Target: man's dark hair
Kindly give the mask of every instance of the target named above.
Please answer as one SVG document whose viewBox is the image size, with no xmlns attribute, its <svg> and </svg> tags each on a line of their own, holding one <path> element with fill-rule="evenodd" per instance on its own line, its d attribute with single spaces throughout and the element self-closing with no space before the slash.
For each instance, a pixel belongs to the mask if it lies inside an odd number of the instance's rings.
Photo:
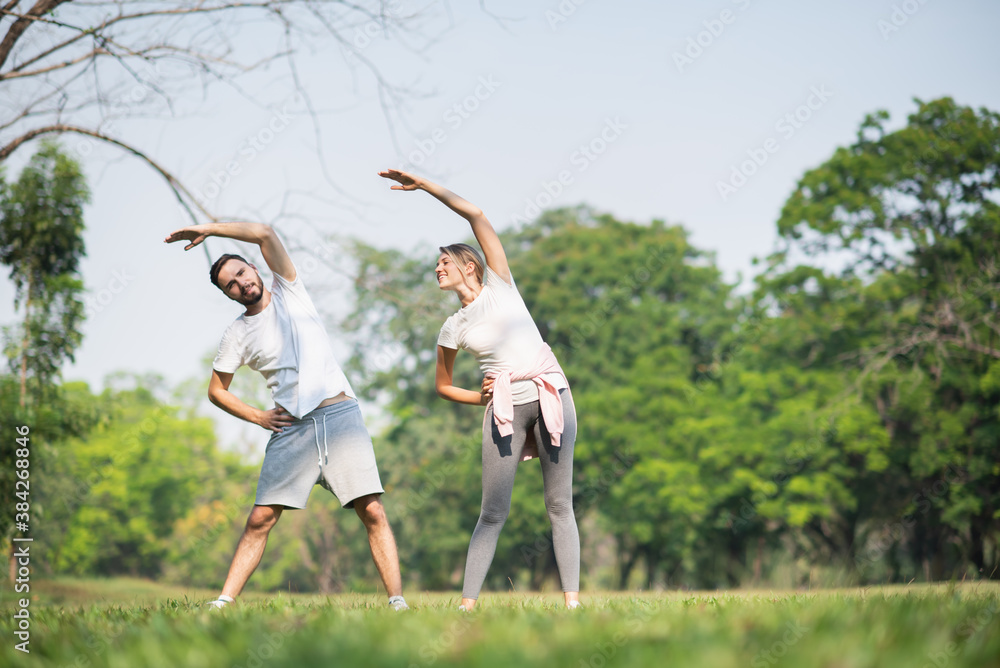
<svg viewBox="0 0 1000 668">
<path fill-rule="evenodd" d="M 215 261 L 210 270 L 210 278 L 212 283 L 221 290 L 226 291 L 218 283 L 218 277 L 224 264 L 230 260 L 237 259 L 249 265 L 250 263 L 241 256 L 234 254 L 224 254 Z"/>
</svg>

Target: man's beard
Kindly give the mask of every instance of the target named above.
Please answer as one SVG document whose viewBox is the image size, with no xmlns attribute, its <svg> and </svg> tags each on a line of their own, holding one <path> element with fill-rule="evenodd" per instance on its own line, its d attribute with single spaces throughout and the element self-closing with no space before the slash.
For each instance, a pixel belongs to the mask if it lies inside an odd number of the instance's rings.
<svg viewBox="0 0 1000 668">
<path fill-rule="evenodd" d="M 247 298 L 241 294 L 241 299 L 238 301 L 245 306 L 253 306 L 260 302 L 263 296 L 263 282 L 258 274 L 256 286 L 258 289 L 258 295 L 252 298 Z"/>
</svg>

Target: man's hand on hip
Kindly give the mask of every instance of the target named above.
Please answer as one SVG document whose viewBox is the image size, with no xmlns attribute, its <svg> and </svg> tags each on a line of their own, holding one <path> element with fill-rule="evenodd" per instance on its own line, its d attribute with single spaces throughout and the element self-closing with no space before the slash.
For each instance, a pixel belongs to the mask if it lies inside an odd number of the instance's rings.
<svg viewBox="0 0 1000 668">
<path fill-rule="evenodd" d="M 264 428 L 276 433 L 280 433 L 284 427 L 290 426 L 294 420 L 293 416 L 280 406 L 276 407 L 267 411 L 263 411 L 259 412 L 258 418 L 255 422 Z"/>
</svg>

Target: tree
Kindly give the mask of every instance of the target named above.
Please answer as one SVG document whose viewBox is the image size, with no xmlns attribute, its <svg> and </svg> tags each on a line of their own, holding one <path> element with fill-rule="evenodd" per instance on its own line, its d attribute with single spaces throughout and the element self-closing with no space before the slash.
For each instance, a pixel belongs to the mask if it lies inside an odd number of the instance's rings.
<svg viewBox="0 0 1000 668">
<path fill-rule="evenodd" d="M 88 197 L 88 191 L 79 166 L 52 143 L 45 143 L 24 169 L 15 183 L 0 190 L 0 263 L 10 267 L 10 276 L 15 288 L 15 309 L 24 304 L 23 319 L 19 327 L 4 327 L 4 350 L 18 379 L 17 410 L 3 413 L 10 421 L 31 426 L 38 455 L 64 434 L 62 426 L 74 422 L 63 417 L 73 411 L 60 411 L 58 382 L 63 361 L 70 360 L 82 339 L 83 305 L 79 297 L 84 287 L 78 276 L 78 263 L 84 253 L 82 208 Z M 2 468 L 0 491 L 8 498 L 14 494 L 14 451 L 10 440 L 0 448 Z M 7 538 L 13 526 L 13 517 L 0 519 L 0 536 Z M 42 415 L 55 412 L 56 419 L 41 420 Z M 3 382 L 3 393 L 11 391 L 11 384 Z M 35 456 L 36 465 L 44 465 L 44 457 Z M 11 556 L 10 568 L 13 576 L 14 562 Z"/>
<path fill-rule="evenodd" d="M 151 577 L 159 574 L 170 551 L 175 548 L 174 525 L 196 506 L 217 499 L 216 486 L 228 491 L 234 480 L 245 479 L 247 472 L 233 455 L 221 455 L 215 448 L 213 428 L 210 419 L 178 415 L 177 409 L 158 400 L 148 388 L 149 379 L 134 379 L 134 389 L 107 390 L 95 400 L 104 405 L 107 418 L 83 439 L 72 439 L 64 449 L 61 484 L 48 486 L 44 493 L 51 514 L 62 519 L 58 526 L 55 520 L 43 528 L 52 539 L 40 542 L 46 546 L 39 556 L 58 572 L 82 575 L 127 575 Z M 203 535 L 214 527 L 210 525 L 202 527 Z"/>
<path fill-rule="evenodd" d="M 772 305 L 814 302 L 794 314 L 813 323 L 826 321 L 829 325 L 814 329 L 809 364 L 849 370 L 855 396 L 876 415 L 889 441 L 885 475 L 855 491 L 866 490 L 868 512 L 853 513 L 844 534 L 856 563 L 869 566 L 880 557 L 903 549 L 930 580 L 962 574 L 970 563 L 978 574 L 993 575 L 1000 560 L 1000 484 L 995 443 L 1000 426 L 996 409 L 1000 324 L 995 311 L 1000 297 L 997 258 L 1000 247 L 1000 114 L 986 109 L 976 111 L 947 98 L 921 103 L 902 129 L 887 131 L 888 113 L 880 112 L 864 119 L 854 145 L 838 149 L 826 163 L 806 173 L 785 205 L 777 225 L 787 247 L 771 258 L 772 266 L 762 286 Z M 795 252 L 819 263 L 846 258 L 840 282 L 818 267 L 787 267 Z M 855 472 L 864 461 L 844 450 L 840 463 Z M 839 284 L 839 296 L 833 296 L 829 288 Z"/>
<path fill-rule="evenodd" d="M 679 462 L 689 456 L 687 443 L 670 441 L 663 433 L 685 408 L 685 389 L 700 369 L 710 364 L 719 338 L 732 327 L 735 314 L 728 309 L 729 289 L 707 255 L 690 246 L 682 228 L 655 221 L 646 226 L 625 222 L 582 208 L 549 211 L 519 231 L 502 235 L 514 277 L 543 337 L 552 345 L 570 380 L 580 421 L 580 438 L 574 465 L 577 518 L 601 516 L 607 535 L 617 538 L 621 583 L 638 562 L 646 565 L 645 581 L 652 584 L 673 572 L 688 553 L 707 508 L 707 495 L 690 498 L 691 469 Z M 390 506 L 404 559 L 423 574 L 426 586 L 453 586 L 461 576 L 467 543 L 478 514 L 481 412 L 439 400 L 433 390 L 433 353 L 440 324 L 455 308 L 452 295 L 442 295 L 428 271 L 428 257 L 361 247 L 356 311 L 343 325 L 357 337 L 353 369 L 364 372 L 362 387 L 388 397 L 393 423 L 383 436 L 391 449 L 381 461 L 384 477 L 404 509 Z M 510 514 L 487 583 L 499 588 L 510 578 L 536 588 L 556 575 L 550 532 L 542 501 L 542 482 L 538 467 L 529 462 L 520 466 Z M 482 378 L 470 354 L 456 358 L 456 383 L 475 388 Z M 668 498 L 662 487 L 667 478 L 676 486 Z M 388 350 L 385 367 L 371 361 Z"/>
<path fill-rule="evenodd" d="M 0 119 L 0 127 L 8 138 L 0 146 L 0 164 L 33 138 L 65 133 L 114 146 L 142 160 L 163 177 L 191 218 L 218 219 L 180 179 L 153 155 L 143 140 L 129 138 L 120 124 L 127 118 L 139 116 L 167 118 L 183 111 L 179 101 L 197 79 L 205 92 L 217 81 L 228 85 L 252 104 L 266 106 L 240 85 L 240 77 L 273 66 L 282 66 L 313 118 L 318 141 L 320 132 L 319 113 L 309 98 L 309 82 L 301 78 L 297 60 L 301 49 L 333 44 L 342 51 L 344 68 L 361 68 L 373 78 L 391 131 L 393 114 L 410 91 L 387 80 L 363 50 L 376 38 L 391 38 L 416 52 L 429 43 L 424 12 L 408 13 L 396 2 L 347 2 L 343 0 L 254 0 L 247 2 L 222 0 L 176 3 L 157 0 L 76 2 L 69 0 L 11 0 L 0 7 L 0 88 L 9 104 Z"/>
<path fill-rule="evenodd" d="M 725 284 L 710 255 L 690 245 L 684 228 L 657 220 L 643 226 L 583 209 L 550 211 L 511 240 L 509 246 L 520 250 L 510 264 L 522 287 L 523 296 L 545 339 L 553 346 L 573 387 L 581 434 L 574 467 L 577 482 L 575 506 L 581 515 L 596 508 L 618 546 L 618 586 L 625 586 L 635 565 L 645 565 L 644 586 L 651 587 L 677 576 L 710 506 L 710 495 L 697 478 L 698 447 L 689 440 L 670 439 L 670 428 L 687 413 L 686 391 L 702 369 L 710 366 L 723 336 L 732 330 L 736 315 L 731 308 L 730 286 Z"/>
<path fill-rule="evenodd" d="M 83 303 L 78 297 L 84 288 L 78 274 L 79 260 L 85 255 L 83 205 L 88 201 L 89 193 L 79 165 L 65 154 L 53 143 L 45 143 L 22 172 L 18 180 L 0 198 L 0 263 L 10 267 L 10 276 L 15 288 L 15 309 L 24 304 L 24 317 L 19 330 L 5 331 L 8 340 L 5 350 L 20 379 L 20 407 L 25 408 L 28 402 L 30 378 L 32 395 L 37 401 L 47 394 L 54 381 L 58 379 L 63 360 L 72 360 L 75 349 L 82 342 Z"/>
</svg>

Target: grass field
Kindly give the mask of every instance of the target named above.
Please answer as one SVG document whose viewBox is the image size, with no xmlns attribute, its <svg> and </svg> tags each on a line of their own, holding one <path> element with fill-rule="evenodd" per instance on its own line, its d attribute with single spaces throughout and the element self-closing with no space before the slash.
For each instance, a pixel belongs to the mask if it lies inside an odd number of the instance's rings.
<svg viewBox="0 0 1000 668">
<path fill-rule="evenodd" d="M 869 588 L 804 592 L 739 591 L 727 592 L 603 593 L 583 592 L 584 610 L 564 611 L 559 594 L 485 594 L 474 614 L 457 613 L 458 594 L 408 592 L 409 612 L 390 611 L 382 595 L 251 595 L 225 611 L 210 611 L 201 604 L 216 592 L 168 587 L 149 582 L 119 579 L 104 581 L 58 580 L 32 583 L 29 655 L 15 649 L 18 604 L 9 589 L 1 597 L 3 639 L 0 666 L 111 666 L 123 668 L 154 666 L 277 668 L 296 666 L 404 666 L 528 666 L 592 668 L 648 666 L 765 667 L 778 666 L 948 668 L 1000 666 L 1000 585 L 993 583 Z"/>
</svg>

